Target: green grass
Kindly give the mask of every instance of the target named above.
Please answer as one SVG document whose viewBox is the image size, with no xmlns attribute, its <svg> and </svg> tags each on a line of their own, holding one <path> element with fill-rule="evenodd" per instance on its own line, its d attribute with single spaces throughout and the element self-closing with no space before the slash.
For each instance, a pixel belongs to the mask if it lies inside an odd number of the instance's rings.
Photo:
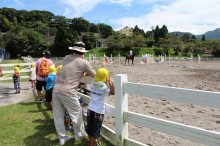
<svg viewBox="0 0 220 146">
<path fill-rule="evenodd" d="M 48 105 L 44 103 L 40 104 L 36 104 L 34 101 L 37 99 L 33 98 L 33 102 L 28 103 L 24 103 L 11 105 L 0 107 L 0 141 L 1 145 L 8 146 L 18 146 L 22 145 L 33 146 L 37 145 L 40 146 L 59 145 L 59 143 L 58 139 L 56 135 L 56 132 L 54 124 L 52 112 L 49 109 Z M 88 145 L 88 139 L 86 138 L 82 140 L 75 142 L 73 134 L 73 132 L 69 132 L 67 133 L 71 135 L 72 139 L 69 141 L 64 145 L 71 146 L 69 145 L 79 146 L 83 146 Z M 101 137 L 100 139 L 103 146 L 112 146 L 112 144 Z"/>
</svg>

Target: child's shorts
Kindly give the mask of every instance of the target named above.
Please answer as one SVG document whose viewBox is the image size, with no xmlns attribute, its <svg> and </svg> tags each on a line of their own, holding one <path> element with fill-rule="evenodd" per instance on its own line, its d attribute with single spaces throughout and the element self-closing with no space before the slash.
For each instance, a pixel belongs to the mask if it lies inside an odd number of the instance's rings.
<svg viewBox="0 0 220 146">
<path fill-rule="evenodd" d="M 48 90 L 46 90 L 46 100 L 47 102 L 51 102 L 52 100 L 52 94 L 53 88 L 52 88 Z"/>
<path fill-rule="evenodd" d="M 14 88 L 15 90 L 19 90 L 20 88 L 20 82 L 14 82 Z"/>
<path fill-rule="evenodd" d="M 42 89 L 43 86 L 45 91 L 46 89 L 46 81 L 41 81 L 37 80 L 36 85 L 36 89 L 39 91 L 43 90 Z"/>
<path fill-rule="evenodd" d="M 103 120 L 104 120 L 104 114 L 100 114 L 90 110 L 88 110 L 87 113 L 87 126 L 86 131 L 88 135 L 94 138 L 98 138 L 100 136 L 100 132 Z"/>
</svg>

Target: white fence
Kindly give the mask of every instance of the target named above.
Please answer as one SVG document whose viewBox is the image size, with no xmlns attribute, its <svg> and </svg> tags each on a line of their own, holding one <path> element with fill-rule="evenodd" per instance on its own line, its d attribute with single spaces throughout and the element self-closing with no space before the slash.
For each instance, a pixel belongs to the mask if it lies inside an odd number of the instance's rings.
<svg viewBox="0 0 220 146">
<path fill-rule="evenodd" d="M 31 64 L 33 61 L 33 59 L 29 57 L 22 57 L 22 58 L 25 62 L 29 62 L 27 63 L 15 63 L 18 64 L 20 66 L 29 66 L 25 68 L 20 70 L 20 74 L 22 72 L 30 72 L 30 68 Z M 3 72 L 2 70 L 3 75 L 4 75 L 4 76 L 0 78 L 0 81 L 5 80 L 12 80 L 12 78 L 11 74 L 15 73 L 14 72 L 14 70 L 4 70 Z M 2 65 L 0 66 L 5 68 L 14 66 L 16 64 L 0 64 Z M 29 76 L 21 76 L 20 78 L 22 79 L 27 78 L 29 78 Z M 6 75 L 5 76 L 6 72 L 8 75 Z"/>
<path fill-rule="evenodd" d="M 211 131 L 200 128 L 182 124 L 166 120 L 144 115 L 135 113 L 128 111 L 128 94 L 132 94 L 137 95 L 174 101 L 200 105 L 209 107 L 220 108 L 220 92 L 213 92 L 187 89 L 161 86 L 144 84 L 127 82 L 127 75 L 120 74 L 115 76 L 114 80 L 115 90 L 115 107 L 114 107 L 106 103 L 106 113 L 107 113 L 116 118 L 116 132 L 103 125 L 101 132 L 106 136 L 116 143 L 117 146 L 121 146 L 126 145 L 126 146 L 141 145 L 146 145 L 144 144 L 128 138 L 128 123 L 131 123 L 140 126 L 159 131 L 165 133 L 181 137 L 186 139 L 205 144 L 215 146 L 220 146 L 220 132 Z M 77 94 L 82 96 L 83 100 L 88 104 L 90 97 L 80 93 Z"/>
</svg>

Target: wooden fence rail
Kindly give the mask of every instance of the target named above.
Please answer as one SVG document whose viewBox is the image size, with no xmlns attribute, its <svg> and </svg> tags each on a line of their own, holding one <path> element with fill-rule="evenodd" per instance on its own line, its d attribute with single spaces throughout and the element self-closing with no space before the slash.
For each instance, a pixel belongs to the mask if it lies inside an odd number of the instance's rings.
<svg viewBox="0 0 220 146">
<path fill-rule="evenodd" d="M 177 136 L 190 140 L 201 143 L 214 146 L 220 146 L 220 132 L 211 131 L 204 129 L 166 120 L 140 114 L 128 111 L 128 94 L 140 95 L 152 98 L 156 98 L 174 101 L 188 103 L 217 108 L 220 108 L 220 92 L 215 92 L 196 90 L 187 89 L 171 87 L 160 86 L 144 84 L 127 82 L 127 75 L 120 74 L 115 76 L 114 80 L 115 90 L 115 107 L 105 103 L 106 108 L 105 112 L 116 118 L 115 119 L 116 131 L 113 131 L 105 126 L 104 125 L 101 131 L 103 135 L 105 135 L 115 142 L 117 146 L 121 146 L 126 145 L 126 146 L 141 145 L 146 145 L 142 143 L 128 138 L 128 123 L 140 126 L 159 131 L 165 133 Z M 78 95 L 82 96 L 83 99 L 87 104 L 91 98 L 79 92 Z"/>
</svg>

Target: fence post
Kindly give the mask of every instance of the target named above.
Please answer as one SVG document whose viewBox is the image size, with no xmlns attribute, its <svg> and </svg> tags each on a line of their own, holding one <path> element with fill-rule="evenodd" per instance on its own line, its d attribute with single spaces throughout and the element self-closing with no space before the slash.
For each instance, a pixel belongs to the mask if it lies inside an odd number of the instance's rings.
<svg viewBox="0 0 220 146">
<path fill-rule="evenodd" d="M 127 138 L 128 138 L 128 123 L 124 121 L 123 117 L 123 113 L 124 111 L 128 111 L 128 94 L 123 92 L 123 83 L 126 82 L 127 82 L 127 75 L 123 74 L 119 74 L 114 77 L 115 91 L 115 110 L 117 111 L 115 117 L 116 115 L 116 145 L 119 146 L 123 146 L 124 144 L 124 139 Z"/>
</svg>

